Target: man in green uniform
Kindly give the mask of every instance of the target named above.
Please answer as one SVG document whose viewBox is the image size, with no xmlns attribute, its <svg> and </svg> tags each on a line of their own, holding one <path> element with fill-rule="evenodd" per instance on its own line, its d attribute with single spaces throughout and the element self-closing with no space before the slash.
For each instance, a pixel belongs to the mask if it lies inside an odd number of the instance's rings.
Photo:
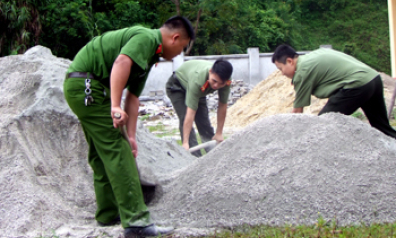
<svg viewBox="0 0 396 238">
<path fill-rule="evenodd" d="M 213 140 L 220 142 L 224 140 L 222 133 L 227 109 L 227 103 L 230 92 L 231 77 L 233 69 L 232 65 L 227 61 L 220 59 L 214 63 L 202 60 L 193 60 L 183 63 L 173 74 L 169 79 L 166 85 L 166 92 L 171 101 L 179 119 L 179 129 L 181 134 L 183 146 L 186 150 L 198 144 L 194 129 L 192 127 L 194 120 L 199 132 L 202 142 Z M 217 129 L 215 134 L 210 122 L 206 100 L 206 95 L 212 93 L 218 89 L 219 100 L 217 114 Z M 202 155 L 199 150 L 193 153 L 197 157 Z"/>
<path fill-rule="evenodd" d="M 303 113 L 303 107 L 310 105 L 311 94 L 319 98 L 329 98 L 327 103 L 320 112 L 319 115 L 329 112 L 338 112 L 349 115 L 361 108 L 367 117 L 371 125 L 385 134 L 396 139 L 396 131 L 390 126 L 384 101 L 382 80 L 378 72 L 354 58 L 341 52 L 330 49 L 318 49 L 306 55 L 299 56 L 293 48 L 287 45 L 280 45 L 276 49 L 272 58 L 272 61 L 283 74 L 292 79 L 292 83 L 296 92 L 293 111 L 295 113 Z"/>
<path fill-rule="evenodd" d="M 160 228 L 151 223 L 150 214 L 145 204 L 142 192 L 135 159 L 137 155 L 136 130 L 139 102 L 138 98 L 142 91 L 150 69 L 161 57 L 170 60 L 181 52 L 195 36 L 190 22 L 184 17 L 177 16 L 167 20 L 160 29 L 149 29 L 137 26 L 109 32 L 94 38 L 78 52 L 68 70 L 64 84 L 64 91 L 65 97 L 71 109 L 77 116 L 80 122 L 89 146 L 88 159 L 94 174 L 94 186 L 97 204 L 95 219 L 102 225 L 110 225 L 119 219 L 124 229 L 125 238 L 134 237 L 156 236 L 172 232 L 173 228 Z M 118 128 L 123 125 L 127 126 L 129 141 L 123 138 Z M 125 112 L 121 107 L 121 100 L 123 89 L 127 88 L 125 104 Z"/>
</svg>

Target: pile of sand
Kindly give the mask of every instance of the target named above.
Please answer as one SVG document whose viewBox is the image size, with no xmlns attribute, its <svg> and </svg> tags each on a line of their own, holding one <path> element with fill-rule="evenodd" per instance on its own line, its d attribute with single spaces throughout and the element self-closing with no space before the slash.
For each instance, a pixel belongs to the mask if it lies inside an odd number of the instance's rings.
<svg viewBox="0 0 396 238">
<path fill-rule="evenodd" d="M 294 98 L 295 94 L 293 86 L 290 79 L 285 76 L 284 77 L 278 69 L 269 76 L 258 84 L 246 95 L 240 99 L 232 106 L 228 109 L 225 124 L 225 128 L 234 128 L 234 130 L 242 128 L 260 118 L 282 113 L 289 113 L 292 111 Z M 326 103 L 328 99 L 319 99 L 313 96 L 311 98 L 311 105 L 304 108 L 304 114 L 312 114 L 317 115 Z M 383 73 L 380 73 L 384 83 L 384 94 L 386 99 L 386 103 L 388 106 L 395 86 L 395 80 Z M 212 119 L 212 123 L 216 126 L 216 118 Z"/>
<path fill-rule="evenodd" d="M 164 195 L 151 209 L 157 220 L 169 225 L 180 227 L 209 228 L 224 227 L 233 227 L 245 224 L 251 225 L 264 224 L 274 225 L 295 224 L 304 224 L 311 225 L 318 221 L 319 213 L 326 220 L 336 219 L 339 225 L 381 222 L 395 222 L 396 197 L 396 140 L 387 136 L 356 118 L 339 114 L 332 113 L 321 116 L 298 114 L 280 114 L 260 119 L 233 135 L 205 156 L 175 176 L 173 180 L 164 186 Z"/>
<path fill-rule="evenodd" d="M 40 46 L 29 49 L 24 55 L 11 56 L 0 58 L 0 131 L 0 237 L 48 237 L 54 235 L 76 237 L 93 237 L 105 235 L 116 237 L 123 233 L 120 226 L 107 228 L 98 227 L 94 219 L 96 207 L 92 176 L 92 171 L 87 162 L 87 145 L 79 122 L 64 100 L 63 89 L 63 79 L 70 61 L 53 56 L 49 49 Z M 178 169 L 184 168 L 196 159 L 174 142 L 165 141 L 157 138 L 139 125 L 137 131 L 139 154 L 137 161 L 142 176 L 147 182 L 156 183 Z M 161 192 L 160 188 L 155 191 L 160 196 Z"/>
</svg>

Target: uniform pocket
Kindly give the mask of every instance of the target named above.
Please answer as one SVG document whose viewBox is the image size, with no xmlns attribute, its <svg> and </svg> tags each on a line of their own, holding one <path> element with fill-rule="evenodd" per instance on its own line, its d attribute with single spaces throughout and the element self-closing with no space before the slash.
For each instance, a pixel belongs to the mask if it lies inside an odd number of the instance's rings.
<svg viewBox="0 0 396 238">
<path fill-rule="evenodd" d="M 67 100 L 81 100 L 81 102 L 85 104 L 85 97 L 87 96 L 86 91 L 87 87 L 85 83 L 85 79 L 83 78 L 70 78 L 65 81 L 64 86 L 64 93 Z M 99 81 L 95 80 L 91 80 L 90 87 L 89 87 L 91 91 L 89 95 L 95 100 L 89 105 L 99 104 L 103 104 L 107 94 L 105 90 L 105 88 Z"/>
<path fill-rule="evenodd" d="M 66 97 L 72 98 L 85 96 L 85 80 L 82 78 L 68 78 L 70 79 L 66 79 L 64 83 L 64 93 Z"/>
<path fill-rule="evenodd" d="M 108 96 L 103 85 L 98 81 L 96 80 L 92 80 L 91 83 L 91 95 L 94 99 L 93 105 L 94 104 L 98 104 L 102 105 L 105 100 L 107 97 Z M 83 89 L 85 90 L 85 88 Z M 85 93 L 85 91 L 83 92 Z"/>
</svg>

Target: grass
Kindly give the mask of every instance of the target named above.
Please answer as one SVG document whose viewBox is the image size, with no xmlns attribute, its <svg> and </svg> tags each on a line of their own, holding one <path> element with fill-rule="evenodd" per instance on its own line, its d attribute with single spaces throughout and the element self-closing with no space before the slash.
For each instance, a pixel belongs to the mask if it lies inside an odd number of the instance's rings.
<svg viewBox="0 0 396 238">
<path fill-rule="evenodd" d="M 351 113 L 351 116 L 361 120 L 363 120 L 367 119 L 364 114 L 364 113 L 359 110 L 355 111 L 352 115 Z"/>
<path fill-rule="evenodd" d="M 162 122 L 160 122 L 156 125 L 150 126 L 146 126 L 146 127 L 151 133 L 156 132 L 155 135 L 160 138 L 174 136 L 179 135 L 179 129 L 175 128 L 169 130 Z M 198 144 L 200 144 L 203 142 L 202 141 L 198 132 L 197 134 L 196 132 Z M 147 120 L 148 116 L 146 115 L 140 118 L 141 121 Z M 180 145 L 182 145 L 182 143 L 181 139 L 179 139 L 175 141 Z M 201 149 L 202 156 L 206 154 L 206 151 L 203 149 Z"/>
<path fill-rule="evenodd" d="M 252 227 L 248 226 L 244 226 L 231 230 L 226 231 L 209 236 L 204 236 L 207 238 L 261 238 L 333 238 L 355 238 L 365 237 L 369 238 L 396 237 L 396 223 L 390 223 L 365 225 L 365 224 L 340 227 L 334 220 L 329 222 L 324 220 L 323 218 L 318 218 L 318 222 L 314 225 L 310 226 L 300 225 L 287 225 L 279 227 L 265 226 L 258 226 Z"/>
<path fill-rule="evenodd" d="M 215 234 L 206 236 L 199 236 L 202 238 L 362 238 L 360 237 L 369 238 L 390 238 L 396 237 L 396 223 L 382 223 L 384 224 L 375 223 L 368 225 L 364 224 L 347 226 L 338 226 L 335 219 L 328 221 L 319 216 L 319 217 L 315 225 L 308 226 L 306 225 L 295 225 L 273 226 L 261 225 L 263 226 L 250 226 L 246 225 L 230 229 L 225 230 L 221 232 L 216 232 Z M 49 237 L 36 237 L 39 238 L 59 238 L 59 236 L 54 235 Z M 172 236 L 165 236 L 171 238 Z"/>
</svg>

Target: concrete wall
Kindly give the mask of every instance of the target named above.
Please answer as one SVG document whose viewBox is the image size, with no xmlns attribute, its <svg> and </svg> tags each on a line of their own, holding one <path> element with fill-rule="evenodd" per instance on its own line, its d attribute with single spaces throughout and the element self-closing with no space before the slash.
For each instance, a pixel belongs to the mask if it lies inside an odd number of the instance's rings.
<svg viewBox="0 0 396 238">
<path fill-rule="evenodd" d="M 176 57 L 172 61 L 164 61 L 161 57 L 161 61 L 156 66 L 154 65 L 149 74 L 146 86 L 142 93 L 142 96 L 153 96 L 153 91 L 161 91 L 165 92 L 165 85 L 172 72 L 178 68 L 184 61 L 200 59 L 215 62 L 217 59 L 222 58 L 229 61 L 233 67 L 233 73 L 232 78 L 235 80 L 243 80 L 246 86 L 252 88 L 265 79 L 273 72 L 276 70 L 276 66 L 271 61 L 273 53 L 259 53 L 259 48 L 249 48 L 247 54 L 223 55 L 199 56 L 184 56 L 183 54 Z M 304 54 L 308 52 L 297 52 L 300 54 Z"/>
</svg>

